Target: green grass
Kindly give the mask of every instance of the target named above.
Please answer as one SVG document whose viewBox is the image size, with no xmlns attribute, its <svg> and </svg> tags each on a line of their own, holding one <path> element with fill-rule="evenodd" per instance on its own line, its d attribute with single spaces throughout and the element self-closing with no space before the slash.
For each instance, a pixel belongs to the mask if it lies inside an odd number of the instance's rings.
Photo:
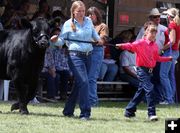
<svg viewBox="0 0 180 133">
<path fill-rule="evenodd" d="M 165 118 L 176 118 L 180 117 L 180 107 L 176 105 L 157 106 L 157 114 L 160 120 L 156 122 L 151 122 L 147 120 L 147 110 L 145 104 L 140 104 L 137 111 L 136 115 L 137 117 L 128 121 L 123 115 L 124 113 L 124 109 L 127 104 L 126 102 L 101 102 L 99 107 L 95 108 L 92 108 L 92 115 L 90 121 L 83 121 L 78 119 L 79 112 L 79 108 L 76 108 L 75 113 L 75 118 L 68 118 L 63 116 L 62 111 L 65 103 L 43 103 L 35 105 L 29 104 L 28 107 L 30 114 L 26 116 L 27 115 L 21 115 L 17 112 L 9 112 L 12 102 L 0 102 L 0 133 L 165 133 Z"/>
</svg>

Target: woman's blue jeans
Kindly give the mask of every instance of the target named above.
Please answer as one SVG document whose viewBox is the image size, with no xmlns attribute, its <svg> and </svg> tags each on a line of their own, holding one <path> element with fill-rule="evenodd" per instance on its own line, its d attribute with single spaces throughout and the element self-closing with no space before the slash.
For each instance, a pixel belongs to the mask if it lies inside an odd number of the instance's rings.
<svg viewBox="0 0 180 133">
<path fill-rule="evenodd" d="M 56 72 L 59 76 L 60 80 L 59 78 L 60 82 L 60 96 L 66 96 L 67 95 L 68 87 L 68 82 L 70 77 L 70 73 L 69 70 L 57 70 Z"/>
<path fill-rule="evenodd" d="M 162 62 L 160 68 L 160 79 L 161 83 L 165 90 L 165 95 L 164 97 L 166 102 L 170 104 L 173 104 L 175 101 L 176 88 L 175 71 L 175 63 L 179 56 L 179 51 L 175 51 L 173 49 L 172 52 L 169 50 L 167 50 L 165 51 L 163 56 L 170 56 L 170 54 L 173 58 L 173 60 L 168 62 Z"/>
<path fill-rule="evenodd" d="M 91 64 L 89 74 L 89 99 L 91 106 L 96 106 L 98 103 L 97 86 L 97 81 L 99 74 L 101 66 L 104 56 L 104 51 L 103 47 L 94 46 L 93 49 L 91 56 Z"/>
<path fill-rule="evenodd" d="M 68 63 L 71 70 L 73 74 L 75 82 L 74 86 L 70 95 L 65 105 L 63 112 L 64 115 L 68 116 L 72 116 L 74 112 L 75 106 L 77 101 L 79 102 L 79 106 L 81 111 L 80 115 L 80 119 L 82 117 L 90 118 L 91 108 L 89 101 L 89 84 L 88 75 L 90 64 L 90 55 L 77 55 L 73 53 L 69 53 L 68 59 Z"/>
</svg>

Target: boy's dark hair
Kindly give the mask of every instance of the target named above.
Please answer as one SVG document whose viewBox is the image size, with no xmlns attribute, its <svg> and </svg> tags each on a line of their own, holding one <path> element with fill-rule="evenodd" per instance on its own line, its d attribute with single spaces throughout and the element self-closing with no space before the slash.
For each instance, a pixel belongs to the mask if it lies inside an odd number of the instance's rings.
<svg viewBox="0 0 180 133">
<path fill-rule="evenodd" d="M 154 25 L 156 24 L 152 21 L 148 21 L 144 23 L 144 30 L 146 30 L 147 29 L 149 25 Z"/>
</svg>

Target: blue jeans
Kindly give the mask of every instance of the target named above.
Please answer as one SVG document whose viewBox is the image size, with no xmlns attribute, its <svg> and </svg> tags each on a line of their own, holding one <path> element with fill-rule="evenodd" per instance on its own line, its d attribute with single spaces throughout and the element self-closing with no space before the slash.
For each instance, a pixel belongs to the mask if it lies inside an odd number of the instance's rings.
<svg viewBox="0 0 180 133">
<path fill-rule="evenodd" d="M 89 74 L 89 99 L 91 106 L 94 106 L 98 104 L 97 86 L 97 81 L 99 74 L 100 70 L 104 55 L 104 51 L 103 47 L 100 47 L 94 46 L 93 49 L 91 56 L 91 64 Z"/>
<path fill-rule="evenodd" d="M 154 85 L 154 89 L 155 101 L 156 103 L 163 102 L 164 101 L 165 93 L 164 89 L 160 82 L 160 67 L 161 63 L 159 62 L 157 62 L 155 68 L 153 68 L 153 73 L 152 82 Z"/>
<path fill-rule="evenodd" d="M 80 114 L 80 119 L 81 117 L 85 117 L 89 118 L 90 116 L 91 111 L 91 107 L 89 101 L 89 84 L 88 75 L 90 63 L 90 55 L 78 55 L 69 53 L 68 59 L 68 63 L 71 70 L 73 74 L 75 81 L 75 83 L 71 93 L 66 103 L 64 108 L 63 113 L 66 116 L 72 116 L 74 112 L 75 106 L 77 101 L 79 102 L 79 106 L 81 111 Z"/>
<path fill-rule="evenodd" d="M 56 73 L 58 73 L 60 78 L 60 84 L 61 82 L 60 87 L 60 96 L 63 97 L 61 96 L 66 96 L 67 95 L 68 87 L 68 82 L 70 77 L 70 73 L 69 70 L 57 70 Z"/>
<path fill-rule="evenodd" d="M 171 104 L 175 102 L 176 87 L 175 74 L 175 62 L 179 56 L 179 51 L 176 51 L 172 50 L 172 54 L 170 51 L 171 50 L 167 50 L 165 51 L 163 56 L 169 56 L 171 54 L 171 55 L 173 58 L 173 60 L 168 62 L 162 62 L 160 68 L 160 79 L 161 83 L 165 90 L 165 101 Z"/>
<path fill-rule="evenodd" d="M 50 72 L 42 72 L 41 75 L 42 77 L 46 78 L 47 82 L 47 97 L 50 98 L 55 98 L 53 97 L 57 96 L 57 92 L 59 88 L 59 76 L 57 73 L 56 77 L 52 77 L 49 73 Z"/>
<path fill-rule="evenodd" d="M 115 78 L 118 71 L 118 67 L 117 64 L 110 64 L 102 63 L 101 70 L 100 71 L 99 78 L 103 80 L 104 81 L 113 81 Z"/>
<path fill-rule="evenodd" d="M 140 87 L 139 86 L 139 82 L 138 78 L 136 78 L 128 74 L 124 73 L 120 73 L 120 78 L 123 82 L 124 81 L 131 83 L 129 84 L 136 88 Z"/>
<path fill-rule="evenodd" d="M 136 92 L 134 97 L 133 98 L 129 103 L 126 108 L 126 112 L 124 112 L 128 115 L 131 115 L 135 113 L 136 111 L 136 107 L 143 99 L 145 94 L 145 97 L 147 102 L 148 112 L 148 116 L 156 115 L 155 108 L 154 97 L 153 88 L 153 84 L 151 82 L 152 73 L 150 73 L 149 74 L 148 69 L 140 67 L 137 68 L 137 73 L 139 80 L 139 86 L 137 92 Z"/>
</svg>

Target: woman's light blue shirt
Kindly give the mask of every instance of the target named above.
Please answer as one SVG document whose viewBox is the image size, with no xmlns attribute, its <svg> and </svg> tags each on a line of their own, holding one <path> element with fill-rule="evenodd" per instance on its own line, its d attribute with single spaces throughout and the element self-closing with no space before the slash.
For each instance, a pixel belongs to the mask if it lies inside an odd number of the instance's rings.
<svg viewBox="0 0 180 133">
<path fill-rule="evenodd" d="M 67 44 L 69 50 L 74 50 L 83 52 L 87 52 L 92 51 L 93 48 L 91 43 L 87 43 L 72 41 L 67 41 L 63 39 L 69 39 L 85 41 L 89 41 L 91 42 L 93 40 L 97 41 L 101 38 L 100 37 L 94 28 L 93 24 L 90 18 L 88 17 L 84 17 L 84 21 L 82 25 L 80 25 L 75 19 L 74 21 L 75 27 L 76 25 L 76 30 L 75 32 L 73 31 L 71 26 L 72 22 L 72 19 L 67 20 L 64 24 L 62 28 L 62 30 L 59 36 L 58 41 L 53 45 L 60 46 L 61 46 L 66 43 L 66 46 Z"/>
</svg>

